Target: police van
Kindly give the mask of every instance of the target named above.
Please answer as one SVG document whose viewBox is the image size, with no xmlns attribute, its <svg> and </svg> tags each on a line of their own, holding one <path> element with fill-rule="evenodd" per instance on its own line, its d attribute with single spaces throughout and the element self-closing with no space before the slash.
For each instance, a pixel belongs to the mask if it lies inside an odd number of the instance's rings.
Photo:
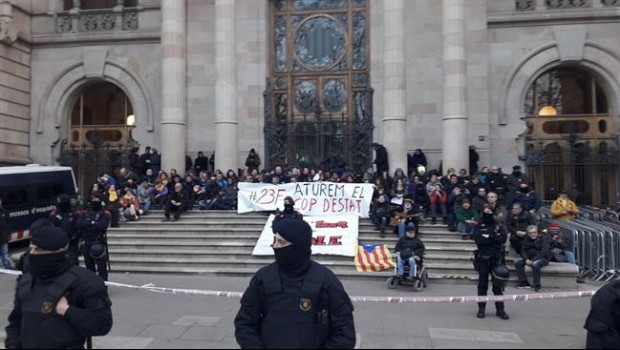
<svg viewBox="0 0 620 350">
<path fill-rule="evenodd" d="M 76 183 L 72 168 L 57 166 L 43 166 L 34 164 L 23 166 L 0 167 L 0 195 L 4 208 L 8 211 L 9 243 L 31 238 L 28 229 L 33 222 L 40 218 L 48 218 L 51 211 L 55 209 L 57 199 L 60 194 L 66 194 L 74 198 L 76 197 Z"/>
</svg>

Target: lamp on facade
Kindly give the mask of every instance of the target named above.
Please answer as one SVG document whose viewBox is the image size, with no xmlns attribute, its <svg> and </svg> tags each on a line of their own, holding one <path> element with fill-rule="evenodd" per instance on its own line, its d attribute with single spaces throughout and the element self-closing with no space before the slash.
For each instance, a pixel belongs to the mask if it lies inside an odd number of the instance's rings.
<svg viewBox="0 0 620 350">
<path fill-rule="evenodd" d="M 129 126 L 134 126 L 135 124 L 135 115 L 133 114 L 129 115 L 128 115 L 126 119 L 126 125 Z"/>
<path fill-rule="evenodd" d="M 549 105 L 542 107 L 539 111 L 538 116 L 543 117 L 552 117 L 557 116 L 557 109 L 554 107 Z"/>
</svg>

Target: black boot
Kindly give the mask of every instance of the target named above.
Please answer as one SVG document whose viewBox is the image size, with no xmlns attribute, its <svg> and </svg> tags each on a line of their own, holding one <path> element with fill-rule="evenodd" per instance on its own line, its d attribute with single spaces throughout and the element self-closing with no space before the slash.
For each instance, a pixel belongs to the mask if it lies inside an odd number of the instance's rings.
<svg viewBox="0 0 620 350">
<path fill-rule="evenodd" d="M 497 310 L 496 312 L 496 316 L 504 320 L 508 320 L 510 318 L 504 310 Z"/>
<path fill-rule="evenodd" d="M 479 305 L 479 309 L 478 312 L 476 316 L 481 319 L 485 318 L 485 307 L 480 307 Z"/>
</svg>

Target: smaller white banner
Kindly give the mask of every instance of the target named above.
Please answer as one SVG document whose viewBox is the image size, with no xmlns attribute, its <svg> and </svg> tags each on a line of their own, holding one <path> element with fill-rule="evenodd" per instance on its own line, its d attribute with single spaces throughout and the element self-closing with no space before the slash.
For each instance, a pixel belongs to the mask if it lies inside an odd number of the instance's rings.
<svg viewBox="0 0 620 350">
<path fill-rule="evenodd" d="M 353 257 L 357 254 L 359 226 L 359 216 L 351 215 L 345 216 L 320 216 L 304 217 L 304 220 L 312 227 L 312 254 L 333 255 L 348 256 Z M 267 222 L 264 227 L 260 237 L 253 251 L 252 255 L 273 255 L 273 250 L 272 245 L 274 241 L 274 234 L 272 230 L 272 225 L 275 215 L 270 215 Z"/>
</svg>

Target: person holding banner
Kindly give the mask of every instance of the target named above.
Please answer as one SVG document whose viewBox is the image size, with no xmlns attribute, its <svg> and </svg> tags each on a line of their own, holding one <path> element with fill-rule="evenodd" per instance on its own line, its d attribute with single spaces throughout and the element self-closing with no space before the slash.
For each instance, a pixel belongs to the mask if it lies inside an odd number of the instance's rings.
<svg viewBox="0 0 620 350">
<path fill-rule="evenodd" d="M 243 295 L 240 309 L 234 320 L 236 339 L 241 348 L 305 348 L 309 349 L 328 348 L 354 348 L 356 340 L 352 303 L 342 284 L 332 271 L 311 259 L 312 228 L 306 221 L 293 218 L 284 218 L 273 223 L 275 262 L 259 270 L 251 280 L 249 286 Z"/>
<path fill-rule="evenodd" d="M 284 209 L 285 210 L 281 211 L 278 209 L 280 208 L 276 209 L 274 221 L 279 220 L 284 218 L 288 218 L 303 219 L 303 215 L 299 212 L 294 210 L 295 201 L 294 201 L 292 197 L 288 196 L 286 196 L 283 201 L 284 203 Z"/>
</svg>

